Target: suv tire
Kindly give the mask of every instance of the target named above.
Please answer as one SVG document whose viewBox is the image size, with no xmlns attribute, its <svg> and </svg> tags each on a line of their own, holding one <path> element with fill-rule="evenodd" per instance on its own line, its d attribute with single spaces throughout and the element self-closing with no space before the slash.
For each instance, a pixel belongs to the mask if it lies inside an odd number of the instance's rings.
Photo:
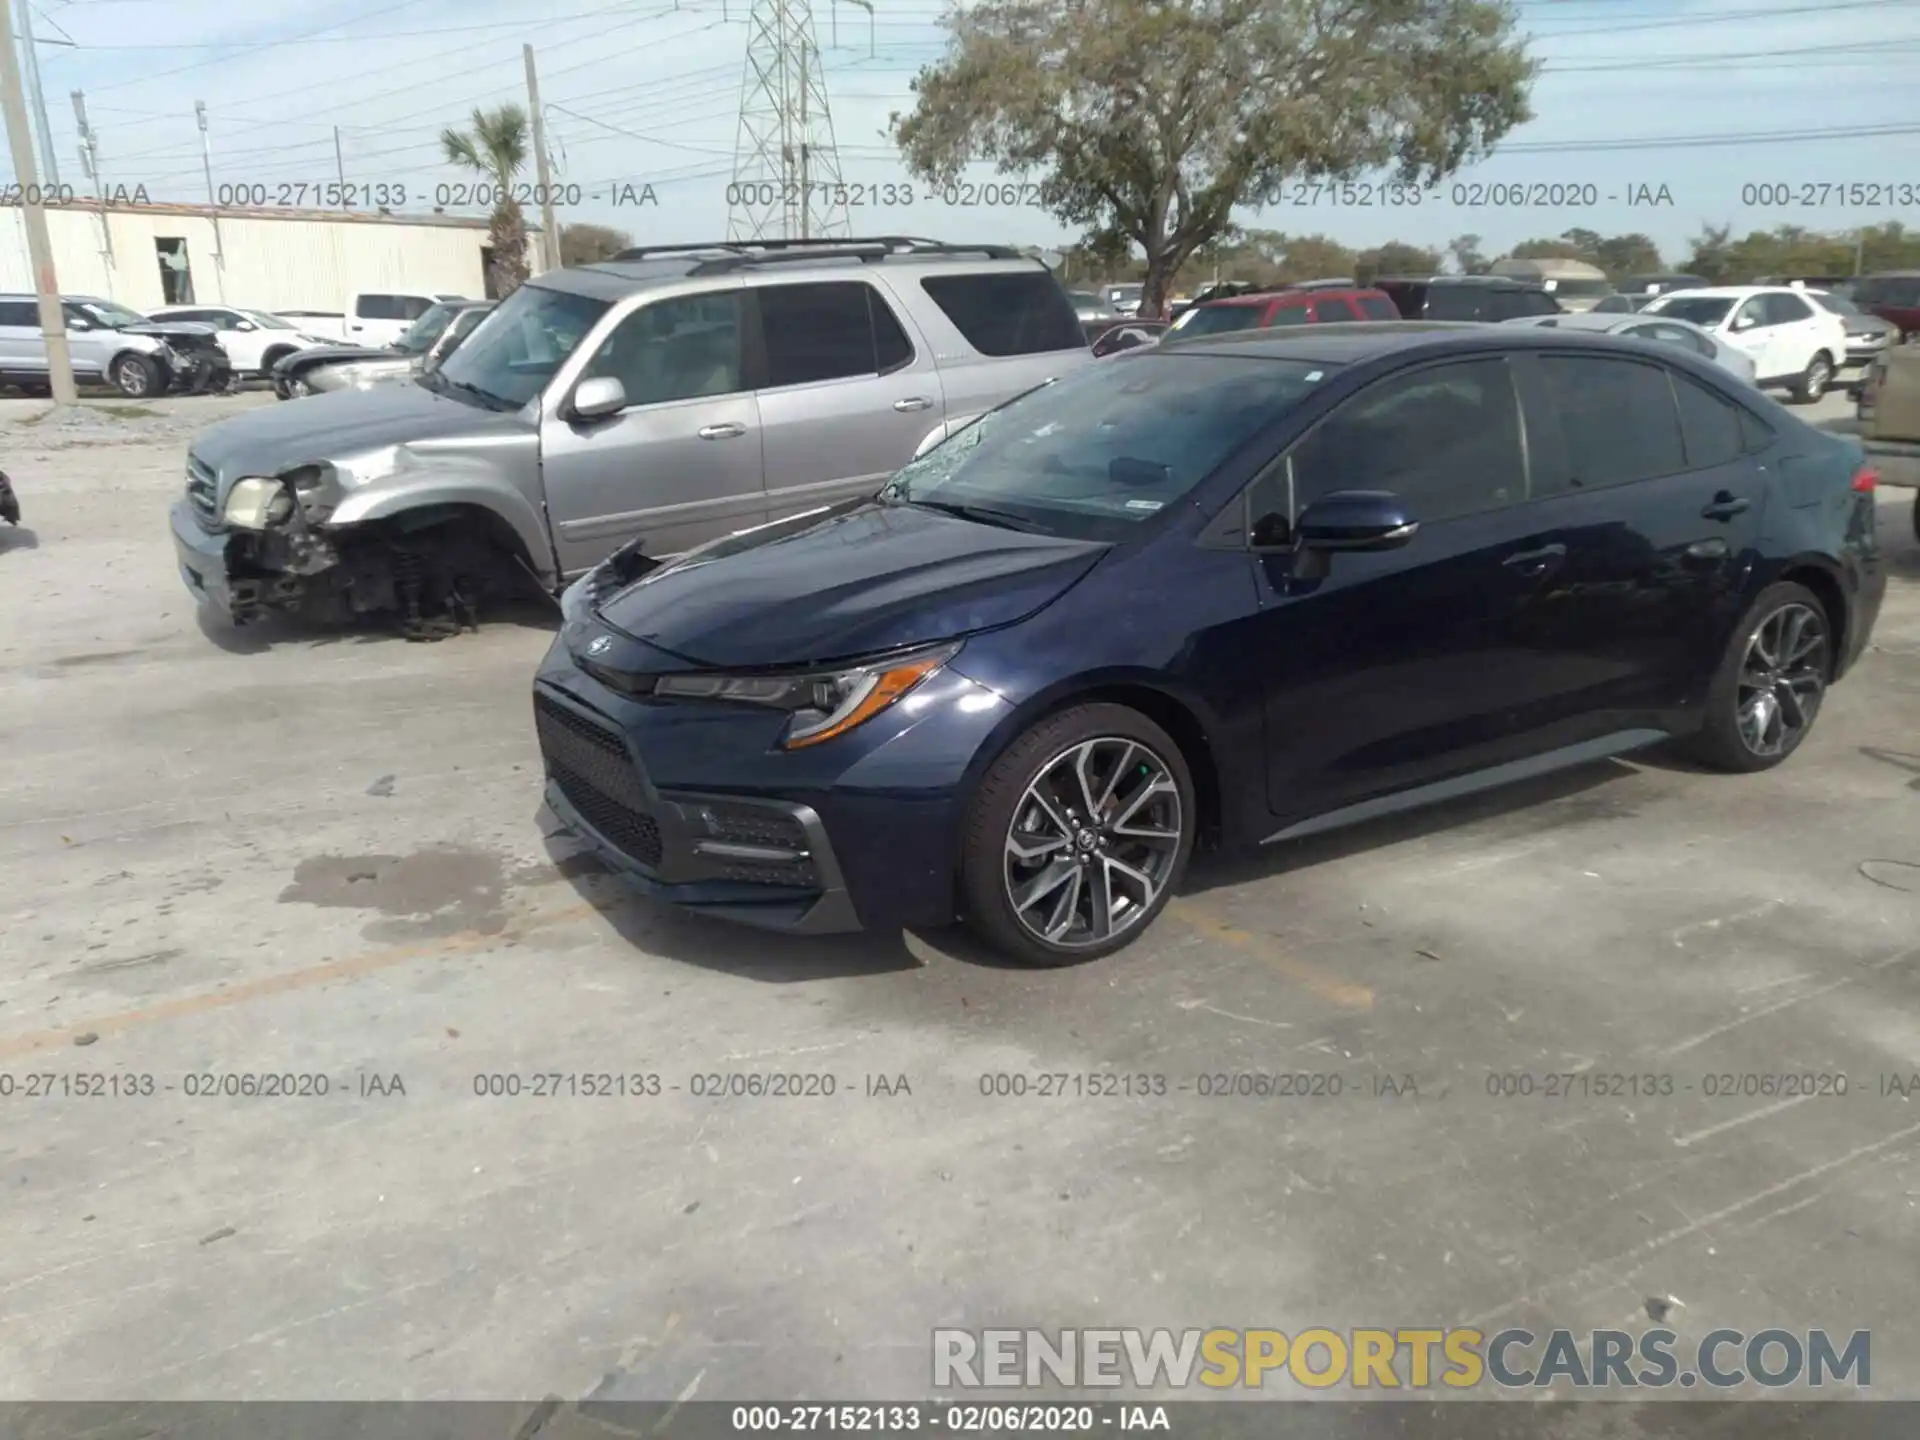
<svg viewBox="0 0 1920 1440">
<path fill-rule="evenodd" d="M 116 358 L 112 363 L 110 375 L 115 386 L 125 397 L 137 399 L 149 397 L 160 392 L 162 376 L 158 364 L 143 355 L 128 353 Z"/>
<path fill-rule="evenodd" d="M 1819 350 L 1809 361 L 1806 368 L 1792 387 L 1792 397 L 1797 404 L 1808 404 L 1816 402 L 1825 395 L 1831 384 L 1834 374 L 1833 360 L 1825 350 Z"/>
<path fill-rule="evenodd" d="M 1782 582 L 1768 586 L 1757 596 L 1735 628 L 1707 692 L 1704 726 L 1684 742 L 1682 748 L 1708 767 L 1731 773 L 1751 773 L 1773 768 L 1794 752 L 1813 728 L 1835 664 L 1833 623 L 1820 599 L 1798 583 Z"/>
<path fill-rule="evenodd" d="M 1180 883 L 1192 851 L 1198 819 L 1195 790 L 1181 750 L 1159 726 L 1136 710 L 1109 702 L 1073 706 L 1040 720 L 994 760 L 972 795 L 962 833 L 961 866 L 962 909 L 968 924 L 1001 954 L 1029 966 L 1056 966 L 1099 958 L 1134 941 L 1151 925 Z"/>
</svg>

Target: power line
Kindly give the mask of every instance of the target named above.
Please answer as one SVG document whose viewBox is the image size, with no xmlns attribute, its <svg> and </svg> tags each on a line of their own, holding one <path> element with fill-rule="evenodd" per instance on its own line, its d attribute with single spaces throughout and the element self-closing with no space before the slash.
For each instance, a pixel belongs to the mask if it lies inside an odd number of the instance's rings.
<svg viewBox="0 0 1920 1440">
<path fill-rule="evenodd" d="M 92 87 L 98 94 L 148 84 L 158 79 L 186 73 L 213 64 L 274 48 L 286 42 L 323 34 L 371 17 L 380 11 L 368 10 L 300 35 L 281 40 L 244 44 L 229 53 L 166 70 L 149 73 L 131 80 Z M 384 8 L 388 13 L 421 4 L 427 0 L 398 0 Z"/>
</svg>

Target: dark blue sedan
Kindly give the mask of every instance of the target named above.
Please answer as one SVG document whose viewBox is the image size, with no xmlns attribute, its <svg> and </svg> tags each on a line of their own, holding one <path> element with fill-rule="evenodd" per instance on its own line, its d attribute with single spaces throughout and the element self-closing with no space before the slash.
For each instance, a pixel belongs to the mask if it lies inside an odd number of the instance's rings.
<svg viewBox="0 0 1920 1440">
<path fill-rule="evenodd" d="M 1828 435 L 1674 347 L 1562 331 L 1388 323 L 1176 340 L 1041 386 L 954 435 L 865 499 L 738 534 L 663 564 L 626 550 L 567 592 L 565 627 L 537 674 L 534 701 L 550 805 L 568 829 L 648 893 L 691 908 L 799 933 L 968 921 L 1008 956 L 1044 965 L 1106 954 L 1138 937 L 1174 892 L 1196 846 L 1274 842 L 1673 739 L 1720 770 L 1766 770 L 1804 743 L 1828 689 L 1864 651 L 1886 584 L 1873 533 L 1873 477 L 1856 442 Z"/>
</svg>

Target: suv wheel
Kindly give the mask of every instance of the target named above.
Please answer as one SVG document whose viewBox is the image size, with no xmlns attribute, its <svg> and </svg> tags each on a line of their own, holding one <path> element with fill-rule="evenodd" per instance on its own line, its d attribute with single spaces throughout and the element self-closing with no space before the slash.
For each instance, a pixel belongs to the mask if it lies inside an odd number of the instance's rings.
<svg viewBox="0 0 1920 1440">
<path fill-rule="evenodd" d="M 1824 396 L 1831 383 L 1834 373 L 1832 360 L 1825 351 L 1819 351 L 1810 360 L 1805 370 L 1793 387 L 1793 397 L 1797 403 L 1806 404 L 1814 403 Z"/>
<path fill-rule="evenodd" d="M 130 398 L 142 398 L 155 393 L 159 386 L 160 373 L 157 365 L 147 357 L 136 354 L 127 354 L 115 361 L 112 368 L 112 381 L 121 393 Z"/>
<path fill-rule="evenodd" d="M 1702 763 L 1728 772 L 1755 772 L 1776 766 L 1799 747 L 1815 723 L 1834 664 L 1831 624 L 1822 604 L 1812 592 L 1793 582 L 1771 585 L 1758 596 L 1736 630 L 1709 689 L 1705 724 L 1687 746 Z"/>
<path fill-rule="evenodd" d="M 962 890 L 967 921 L 997 950 L 1027 965 L 1057 965 L 1090 959 L 1118 950 L 1140 936 L 1165 905 L 1182 877 L 1192 850 L 1197 816 L 1193 784 L 1179 749 L 1165 732 L 1139 712 L 1114 704 L 1087 704 L 1045 718 L 1017 740 L 988 770 L 971 801 L 962 847 Z"/>
</svg>

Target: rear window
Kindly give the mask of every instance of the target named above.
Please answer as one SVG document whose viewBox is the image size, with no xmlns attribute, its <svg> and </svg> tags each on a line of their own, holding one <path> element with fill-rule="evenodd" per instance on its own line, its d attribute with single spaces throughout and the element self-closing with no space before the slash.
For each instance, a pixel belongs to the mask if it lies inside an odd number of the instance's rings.
<svg viewBox="0 0 1920 1440">
<path fill-rule="evenodd" d="M 1378 296 L 1360 296 L 1353 303 L 1357 304 L 1364 317 L 1370 320 L 1393 321 L 1401 318 L 1398 311 L 1390 301 Z"/>
<path fill-rule="evenodd" d="M 1040 272 L 936 276 L 923 278 L 920 285 L 972 347 L 983 355 L 1001 357 L 1085 348 L 1088 343 L 1071 301 L 1050 273 Z"/>
<path fill-rule="evenodd" d="M 1263 307 L 1255 305 L 1221 305 L 1199 306 L 1188 313 L 1179 326 L 1179 333 L 1183 336 L 1218 334 L 1259 327 Z"/>
<path fill-rule="evenodd" d="M 1428 289 L 1422 318 L 1429 320 L 1449 320 L 1472 321 L 1481 319 L 1485 310 L 1487 295 L 1481 286 L 1433 286 Z"/>
</svg>

